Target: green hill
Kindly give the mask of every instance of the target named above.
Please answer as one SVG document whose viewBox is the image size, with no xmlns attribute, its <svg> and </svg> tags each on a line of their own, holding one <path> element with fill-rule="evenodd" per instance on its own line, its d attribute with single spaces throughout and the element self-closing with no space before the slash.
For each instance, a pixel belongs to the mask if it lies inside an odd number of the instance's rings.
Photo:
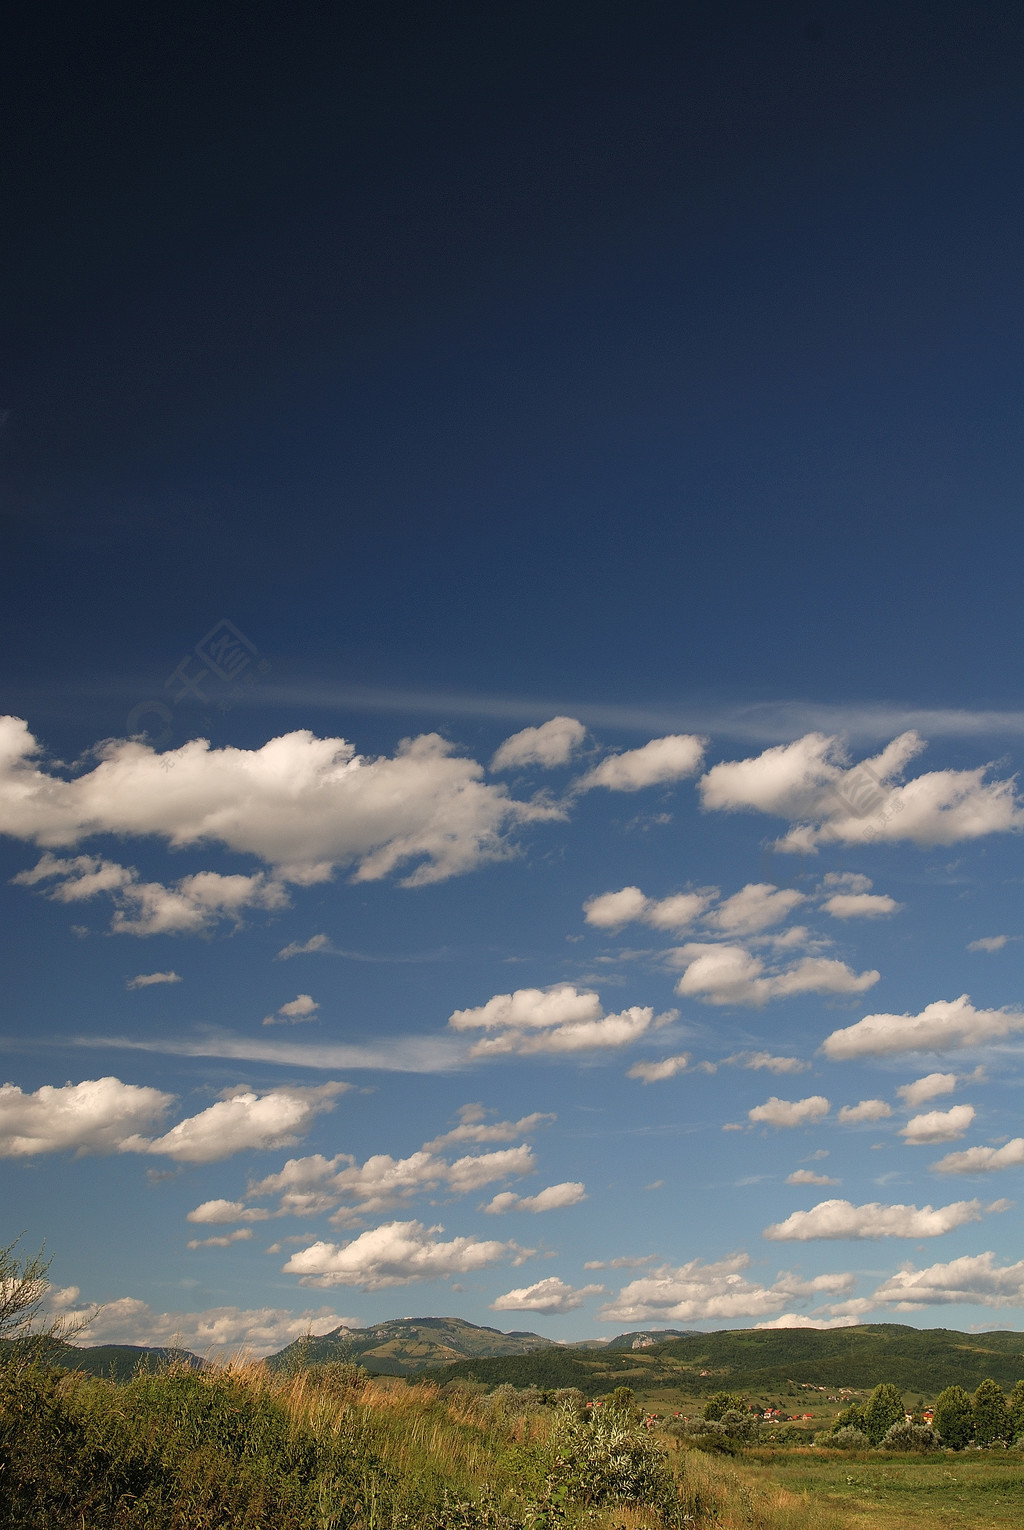
<svg viewBox="0 0 1024 1530">
<path fill-rule="evenodd" d="M 140 1371 L 161 1371 L 172 1363 L 186 1365 L 192 1368 L 201 1368 L 204 1362 L 192 1352 L 177 1348 L 144 1347 L 127 1345 L 80 1346 L 68 1344 L 62 1344 L 46 1351 L 46 1359 L 55 1366 L 118 1381 L 128 1381 Z M 19 1348 L 13 1341 L 2 1341 L 4 1348 Z"/>
<path fill-rule="evenodd" d="M 1024 1335 L 1018 1332 L 963 1333 L 950 1330 L 922 1330 L 897 1324 L 877 1324 L 825 1331 L 804 1329 L 761 1330 L 749 1329 L 692 1334 L 639 1348 L 566 1351 L 561 1348 L 506 1358 L 473 1358 L 421 1372 L 421 1378 L 442 1381 L 462 1377 L 495 1386 L 506 1381 L 518 1387 L 576 1387 L 592 1397 L 625 1383 L 649 1398 L 664 1390 L 699 1397 L 723 1389 L 761 1396 L 793 1384 L 838 1391 L 842 1388 L 865 1390 L 889 1380 L 905 1391 L 933 1395 L 947 1385 L 959 1384 L 971 1391 L 988 1376 L 1008 1388 L 1024 1375 Z"/>
<path fill-rule="evenodd" d="M 268 1366 L 278 1371 L 298 1362 L 317 1363 L 339 1360 L 356 1362 L 375 1374 L 403 1376 L 417 1372 L 426 1367 L 443 1367 L 463 1359 L 489 1356 L 512 1357 L 553 1348 L 553 1342 L 529 1331 L 504 1332 L 490 1327 L 475 1325 L 457 1318 L 426 1317 L 389 1320 L 365 1329 L 340 1327 L 325 1335 L 300 1340 L 268 1359 Z"/>
</svg>

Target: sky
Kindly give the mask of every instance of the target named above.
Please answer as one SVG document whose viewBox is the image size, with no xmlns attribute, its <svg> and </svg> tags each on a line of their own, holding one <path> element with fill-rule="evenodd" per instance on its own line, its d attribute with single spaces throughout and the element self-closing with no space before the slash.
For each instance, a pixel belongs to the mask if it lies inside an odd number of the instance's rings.
<svg viewBox="0 0 1024 1530">
<path fill-rule="evenodd" d="M 1010 4 L 414 4 L 217 8 L 184 2 L 170 10 L 52 5 L 19 16 L 6 44 L 1 442 L 4 652 L 0 768 L 2 1241 L 50 1253 L 53 1311 L 97 1314 L 82 1342 L 181 1342 L 202 1353 L 270 1353 L 307 1331 L 435 1314 L 572 1341 L 625 1331 L 896 1322 L 970 1330 L 1021 1328 L 1024 992 L 1021 604 L 1021 11 Z"/>
</svg>

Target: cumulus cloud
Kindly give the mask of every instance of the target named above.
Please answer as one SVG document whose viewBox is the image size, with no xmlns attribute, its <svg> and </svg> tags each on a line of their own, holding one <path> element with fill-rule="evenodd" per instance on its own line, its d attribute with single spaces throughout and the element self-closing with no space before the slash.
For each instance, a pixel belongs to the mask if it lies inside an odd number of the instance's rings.
<svg viewBox="0 0 1024 1530">
<path fill-rule="evenodd" d="M 128 1296 L 106 1302 L 98 1311 L 84 1307 L 71 1309 L 72 1318 L 92 1316 L 83 1338 L 90 1344 L 129 1344 L 137 1346 L 178 1346 L 212 1358 L 224 1358 L 236 1352 L 259 1358 L 275 1352 L 309 1332 L 320 1336 L 341 1325 L 358 1326 L 356 1320 L 324 1307 L 297 1312 L 271 1307 L 248 1309 L 225 1305 L 194 1312 L 155 1312 L 146 1302 Z"/>
<path fill-rule="evenodd" d="M 493 757 L 491 768 L 497 771 L 535 764 L 548 769 L 567 763 L 583 744 L 587 730 L 578 720 L 565 716 L 558 716 L 539 726 L 525 728 L 504 741 Z"/>
<path fill-rule="evenodd" d="M 725 811 L 755 811 L 789 820 L 794 827 L 778 848 L 812 852 L 819 843 L 859 844 L 906 839 L 923 846 L 946 845 L 1020 827 L 1024 815 L 1017 801 L 1014 779 L 988 781 L 989 766 L 963 771 L 946 770 L 926 773 L 899 784 L 909 762 L 927 745 L 911 730 L 894 739 L 880 754 L 851 766 L 841 738 L 812 732 L 790 744 L 771 747 L 755 757 L 717 764 L 701 780 L 700 789 L 705 809 Z"/>
<path fill-rule="evenodd" d="M 240 1221 L 264 1221 L 270 1214 L 266 1209 L 246 1207 L 241 1201 L 230 1201 L 222 1198 L 205 1201 L 187 1214 L 187 1220 L 194 1223 L 207 1224 L 225 1224 Z"/>
<path fill-rule="evenodd" d="M 784 921 L 795 908 L 805 901 L 805 895 L 794 890 L 783 890 L 770 883 L 755 883 L 746 885 L 739 891 L 723 901 L 706 919 L 707 924 L 731 935 L 750 935 Z"/>
<path fill-rule="evenodd" d="M 931 1099 L 953 1091 L 956 1087 L 957 1077 L 954 1073 L 933 1072 L 910 1083 L 898 1087 L 896 1091 L 907 1108 L 913 1109 Z"/>
<path fill-rule="evenodd" d="M 1008 1009 L 977 1010 L 966 994 L 953 1001 L 939 1000 L 927 1005 L 919 1015 L 871 1014 L 851 1026 L 832 1032 L 823 1044 L 824 1053 L 834 1060 L 847 1060 L 865 1056 L 881 1056 L 914 1051 L 939 1052 L 985 1044 L 1024 1030 L 1024 1013 Z"/>
<path fill-rule="evenodd" d="M 533 1311 L 545 1313 L 564 1313 L 577 1309 L 591 1296 L 604 1293 L 606 1287 L 594 1284 L 573 1288 L 557 1277 L 550 1277 L 527 1287 L 514 1289 L 495 1299 L 489 1306 L 496 1311 Z"/>
<path fill-rule="evenodd" d="M 308 994 L 299 994 L 296 998 L 280 1006 L 275 1014 L 265 1017 L 263 1021 L 264 1026 L 279 1024 L 296 1023 L 315 1019 L 319 1004 Z"/>
<path fill-rule="evenodd" d="M 276 1149 L 293 1145 L 305 1135 L 317 1115 L 333 1108 L 337 1096 L 353 1087 L 347 1083 L 329 1082 L 321 1086 L 280 1088 L 261 1095 L 243 1088 L 228 1092 L 228 1096 L 196 1115 L 179 1122 L 164 1135 L 151 1141 L 140 1136 L 127 1137 L 119 1143 L 119 1150 L 167 1156 L 184 1163 L 206 1163 L 218 1161 L 243 1151 Z"/>
<path fill-rule="evenodd" d="M 472 1104 L 461 1107 L 456 1113 L 460 1121 L 457 1126 L 424 1144 L 424 1150 L 433 1152 L 454 1143 L 465 1142 L 501 1142 L 524 1136 L 554 1122 L 557 1118 L 554 1113 L 534 1112 L 524 1116 L 515 1121 L 501 1121 L 487 1122 L 486 1117 L 487 1113 L 481 1105 Z"/>
<path fill-rule="evenodd" d="M 1024 1164 L 1024 1138 L 1019 1137 L 1010 1140 L 998 1148 L 979 1146 L 951 1153 L 931 1165 L 932 1171 L 950 1174 L 971 1174 L 992 1172 Z"/>
<path fill-rule="evenodd" d="M 547 1187 L 532 1196 L 521 1196 L 511 1191 L 501 1192 L 482 1208 L 487 1213 L 500 1214 L 513 1210 L 535 1213 L 572 1206 L 586 1199 L 585 1185 L 581 1182 L 564 1182 Z"/>
<path fill-rule="evenodd" d="M 632 922 L 643 922 L 658 930 L 677 931 L 687 928 L 697 920 L 716 894 L 715 888 L 673 895 L 660 900 L 648 898 L 638 887 L 629 886 L 616 891 L 593 897 L 583 904 L 586 922 L 598 928 L 615 929 Z"/>
<path fill-rule="evenodd" d="M 597 787 L 630 792 L 687 778 L 695 774 L 700 768 L 707 739 L 691 735 L 672 735 L 651 741 L 640 748 L 608 757 L 577 782 L 577 789 L 585 791 Z"/>
<path fill-rule="evenodd" d="M 784 1220 L 764 1229 L 763 1236 L 772 1241 L 808 1241 L 814 1239 L 876 1239 L 888 1237 L 917 1238 L 939 1236 L 966 1224 L 981 1220 L 983 1208 L 979 1200 L 962 1201 L 938 1208 L 898 1204 L 869 1203 L 857 1206 L 844 1199 L 832 1199 L 820 1203 L 808 1211 L 796 1211 Z"/>
<path fill-rule="evenodd" d="M 454 1011 L 447 1023 L 457 1031 L 480 1029 L 495 1033 L 474 1043 L 469 1054 L 475 1057 L 506 1054 L 567 1053 L 624 1046 L 639 1038 L 653 1025 L 677 1018 L 673 1010 L 655 1020 L 653 1008 L 633 1006 L 619 1013 L 605 1014 L 598 995 L 563 983 L 545 989 L 520 989 L 511 994 L 497 994 L 480 1007 Z"/>
<path fill-rule="evenodd" d="M 901 1130 L 900 1134 L 909 1144 L 925 1144 L 959 1139 L 973 1122 L 976 1112 L 971 1105 L 959 1105 L 944 1111 L 933 1111 L 914 1116 Z"/>
<path fill-rule="evenodd" d="M 853 1124 L 861 1122 L 871 1122 L 890 1117 L 892 1113 L 891 1107 L 884 1101 L 877 1099 L 866 1099 L 853 1106 L 844 1106 L 840 1109 L 838 1119 L 841 1124 Z"/>
<path fill-rule="evenodd" d="M 546 803 L 514 801 L 502 785 L 482 781 L 483 766 L 455 755 L 452 745 L 435 733 L 404 741 L 394 757 L 363 758 L 348 741 L 297 731 L 271 740 L 258 749 L 214 748 L 202 738 L 161 754 L 139 740 L 114 740 L 100 747 L 95 767 L 69 780 L 39 765 L 40 748 L 21 719 L 0 718 L 0 831 L 50 848 L 75 845 L 91 835 L 159 836 L 175 848 L 210 841 L 275 867 L 280 879 L 303 883 L 325 880 L 335 865 L 352 865 L 355 880 L 376 880 L 411 864 L 405 885 L 418 885 L 460 874 L 508 853 L 507 833 L 514 825 L 562 816 L 563 810 Z"/>
<path fill-rule="evenodd" d="M 248 1186 L 247 1200 L 275 1195 L 280 1197 L 277 1215 L 314 1215 L 344 1205 L 340 1220 L 351 1220 L 349 1205 L 356 1214 L 367 1214 L 406 1204 L 416 1196 L 444 1187 L 456 1195 L 466 1194 L 500 1180 L 532 1173 L 536 1165 L 531 1148 L 526 1144 L 475 1155 L 466 1155 L 451 1161 L 438 1157 L 429 1143 L 406 1158 L 396 1158 L 389 1154 L 373 1154 L 361 1165 L 348 1153 L 329 1158 L 319 1154 L 288 1160 L 280 1171 Z M 528 1123 L 545 1117 L 524 1118 Z"/>
<path fill-rule="evenodd" d="M 625 1286 L 601 1312 L 602 1319 L 629 1324 L 653 1320 L 692 1322 L 707 1319 L 730 1319 L 746 1316 L 762 1317 L 777 1313 L 798 1297 L 850 1289 L 852 1278 L 849 1274 L 826 1274 L 805 1282 L 791 1272 L 783 1272 L 769 1285 L 749 1280 L 744 1273 L 751 1263 L 749 1255 L 741 1253 L 710 1264 L 697 1259 L 678 1267 L 664 1266 L 646 1273 Z"/>
<path fill-rule="evenodd" d="M 0 1087 L 0 1157 L 21 1157 L 70 1150 L 78 1154 L 118 1152 L 133 1135 L 163 1120 L 173 1101 L 173 1096 L 153 1088 L 122 1083 L 118 1078 L 110 1076 L 57 1087 L 46 1085 L 26 1095 L 18 1086 L 8 1083 Z"/>
<path fill-rule="evenodd" d="M 736 1066 L 757 1071 L 766 1070 L 777 1075 L 798 1073 L 808 1070 L 811 1064 L 798 1058 L 774 1055 L 766 1051 L 745 1051 L 729 1055 L 723 1059 L 720 1065 Z"/>
<path fill-rule="evenodd" d="M 658 1060 L 640 1060 L 627 1070 L 627 1077 L 641 1080 L 645 1085 L 673 1077 L 687 1068 L 690 1061 L 690 1054 L 681 1053 Z"/>
<path fill-rule="evenodd" d="M 17 885 L 33 886 L 46 881 L 49 885 L 48 895 L 52 900 L 67 903 L 85 901 L 101 893 L 109 895 L 116 906 L 110 929 L 114 933 L 141 936 L 202 933 L 226 917 L 238 925 L 245 909 L 275 909 L 288 905 L 288 894 L 282 883 L 263 873 L 247 875 L 203 872 L 183 877 L 171 886 L 156 882 L 142 882 L 136 869 L 85 855 L 61 860 L 47 851 L 35 866 L 11 879 Z"/>
<path fill-rule="evenodd" d="M 672 951 L 669 956 L 671 964 L 685 968 L 675 988 L 678 994 L 712 1004 L 758 1007 L 772 1000 L 812 993 L 860 993 L 878 981 L 880 975 L 875 969 L 857 974 L 842 961 L 808 956 L 787 967 L 769 969 L 763 960 L 741 945 L 691 942 Z"/>
<path fill-rule="evenodd" d="M 753 1328 L 761 1330 L 804 1328 L 818 1330 L 842 1328 L 857 1325 L 859 1321 L 858 1316 L 844 1316 L 829 1318 L 815 1318 L 795 1313 L 787 1313 L 775 1319 L 754 1323 Z"/>
<path fill-rule="evenodd" d="M 903 906 L 890 896 L 865 893 L 836 893 L 827 898 L 822 905 L 823 910 L 835 918 L 839 919 L 884 917 L 900 910 Z"/>
<path fill-rule="evenodd" d="M 821 1120 L 829 1111 L 831 1102 L 825 1097 L 816 1095 L 797 1101 L 789 1101 L 773 1096 L 765 1103 L 748 1111 L 748 1119 L 753 1123 L 762 1123 L 781 1128 L 791 1128 Z"/>
<path fill-rule="evenodd" d="M 1024 1260 L 1011 1265 L 998 1266 L 994 1252 L 988 1251 L 978 1255 L 966 1256 L 918 1270 L 909 1265 L 883 1283 L 874 1293 L 874 1303 L 894 1305 L 898 1311 L 912 1311 L 932 1305 L 976 1304 L 989 1307 L 1024 1306 Z"/>
<path fill-rule="evenodd" d="M 462 1274 L 481 1269 L 513 1255 L 519 1261 L 528 1254 L 514 1244 L 463 1236 L 446 1241 L 436 1236 L 444 1231 L 440 1225 L 428 1227 L 417 1221 L 395 1221 L 364 1232 L 344 1245 L 321 1241 L 293 1254 L 283 1267 L 285 1273 L 298 1275 L 303 1285 L 325 1287 L 348 1285 L 374 1291 L 457 1273 Z"/>
<path fill-rule="evenodd" d="M 249 1240 L 254 1236 L 251 1228 L 246 1227 L 237 1229 L 230 1233 L 210 1236 L 204 1239 L 192 1239 L 187 1242 L 188 1249 L 193 1250 L 210 1247 L 226 1248 L 239 1241 Z"/>
<path fill-rule="evenodd" d="M 180 975 L 173 971 L 141 974 L 126 980 L 126 987 L 131 990 L 158 985 L 178 983 L 182 981 Z"/>
<path fill-rule="evenodd" d="M 839 1183 L 837 1179 L 806 1169 L 798 1169 L 789 1174 L 785 1182 L 790 1185 L 798 1186 L 802 1185 L 817 1186 L 833 1186 Z"/>
<path fill-rule="evenodd" d="M 980 952 L 993 953 L 1004 948 L 1010 938 L 1005 935 L 1000 935 L 989 937 L 981 937 L 967 944 L 966 949 L 971 952 Z"/>
</svg>

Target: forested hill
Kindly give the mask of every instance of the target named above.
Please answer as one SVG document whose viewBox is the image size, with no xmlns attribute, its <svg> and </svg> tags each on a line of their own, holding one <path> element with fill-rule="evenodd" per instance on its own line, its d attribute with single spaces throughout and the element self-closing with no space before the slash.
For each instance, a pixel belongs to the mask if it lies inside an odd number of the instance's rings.
<svg viewBox="0 0 1024 1530">
<path fill-rule="evenodd" d="M 546 1349 L 536 1354 L 510 1357 L 470 1359 L 421 1371 L 421 1379 L 446 1380 L 464 1376 L 493 1386 L 506 1381 L 518 1387 L 536 1385 L 542 1388 L 577 1386 L 590 1397 L 626 1383 L 645 1393 L 669 1388 L 699 1395 L 723 1389 L 760 1395 L 790 1381 L 831 1388 L 870 1389 L 881 1381 L 891 1381 L 902 1389 L 933 1393 L 955 1383 L 972 1390 L 988 1376 L 1009 1388 L 1024 1375 L 1024 1333 L 996 1331 L 974 1335 L 951 1330 L 922 1330 L 904 1325 L 878 1324 L 823 1331 L 804 1329 L 757 1330 L 749 1329 L 690 1335 L 631 1351 Z"/>
</svg>

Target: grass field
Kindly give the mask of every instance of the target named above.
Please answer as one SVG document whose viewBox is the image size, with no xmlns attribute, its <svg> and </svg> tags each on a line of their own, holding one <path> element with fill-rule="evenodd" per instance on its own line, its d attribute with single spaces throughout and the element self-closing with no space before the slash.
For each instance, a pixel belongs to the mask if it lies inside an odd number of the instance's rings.
<svg viewBox="0 0 1024 1530">
<path fill-rule="evenodd" d="M 1017 1530 L 1024 1522 L 1024 1460 L 1018 1452 L 969 1452 L 954 1456 L 944 1453 L 933 1458 L 883 1457 L 877 1454 L 830 1452 L 818 1448 L 749 1453 L 730 1462 L 689 1454 L 682 1463 L 682 1478 L 705 1482 L 705 1497 L 718 1503 L 717 1523 L 725 1530 L 753 1525 L 762 1530 L 788 1530 L 790 1523 L 806 1530 L 961 1530 Z"/>
</svg>

